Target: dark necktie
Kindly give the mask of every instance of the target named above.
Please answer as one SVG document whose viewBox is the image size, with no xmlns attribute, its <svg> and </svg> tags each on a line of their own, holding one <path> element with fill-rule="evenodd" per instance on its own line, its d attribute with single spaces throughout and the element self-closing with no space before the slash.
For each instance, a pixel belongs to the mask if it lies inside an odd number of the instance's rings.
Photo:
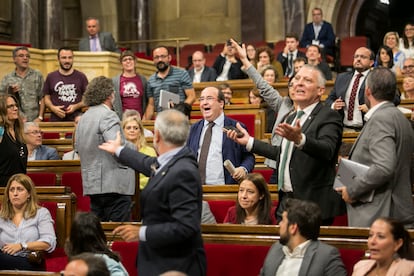
<svg viewBox="0 0 414 276">
<path fill-rule="evenodd" d="M 199 166 L 199 170 L 201 178 L 201 182 L 204 186 L 206 178 L 206 166 L 209 149 L 211 143 L 212 133 L 212 129 L 215 123 L 213 122 L 209 122 L 208 126 L 205 132 L 203 141 L 200 152 L 199 161 L 198 160 Z"/>
<path fill-rule="evenodd" d="M 288 58 L 288 64 L 286 72 L 286 76 L 290 77 L 292 75 L 293 71 L 293 54 L 291 53 L 289 53 Z"/>
<path fill-rule="evenodd" d="M 294 142 L 290 141 L 287 141 L 287 142 L 282 153 L 282 157 L 280 163 L 280 168 L 278 176 L 278 185 L 280 191 L 283 187 L 284 183 L 284 174 L 286 166 L 287 159 L 289 154 L 291 145 Z M 299 119 L 304 115 L 304 111 L 300 110 L 299 110 L 296 115 L 295 119 L 293 121 L 292 125 L 295 125 L 297 120 L 301 120 Z"/>
<path fill-rule="evenodd" d="M 364 74 L 359 73 L 356 77 L 353 84 L 349 100 L 348 106 L 348 110 L 347 119 L 350 121 L 354 120 L 353 119 L 353 115 L 355 103 L 355 100 L 358 89 L 360 79 L 363 75 Z"/>
</svg>

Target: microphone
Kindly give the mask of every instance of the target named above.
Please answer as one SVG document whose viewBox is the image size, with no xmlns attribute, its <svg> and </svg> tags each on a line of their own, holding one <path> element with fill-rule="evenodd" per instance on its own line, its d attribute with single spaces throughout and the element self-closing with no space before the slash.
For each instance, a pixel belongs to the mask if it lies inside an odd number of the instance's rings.
<svg viewBox="0 0 414 276">
<path fill-rule="evenodd" d="M 233 164 L 230 160 L 226 159 L 228 160 L 225 160 L 223 164 L 226 169 L 227 169 L 230 174 L 230 175 L 234 175 L 233 174 L 235 170 L 235 168 Z"/>
</svg>

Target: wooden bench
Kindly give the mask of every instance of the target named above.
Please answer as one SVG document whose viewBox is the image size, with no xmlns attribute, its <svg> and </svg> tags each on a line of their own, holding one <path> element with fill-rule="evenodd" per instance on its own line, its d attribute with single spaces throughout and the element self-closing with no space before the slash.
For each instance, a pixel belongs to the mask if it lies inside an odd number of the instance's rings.
<svg viewBox="0 0 414 276">
<path fill-rule="evenodd" d="M 69 236 L 71 224 L 76 210 L 76 196 L 71 192 L 69 188 L 62 186 L 44 186 L 40 187 L 36 187 L 39 202 L 57 202 L 57 208 L 55 220 L 55 228 L 57 239 L 57 247 L 63 247 L 66 239 Z M 3 196 L 5 189 L 4 187 L 0 187 L 0 201 Z"/>
<path fill-rule="evenodd" d="M 63 172 L 80 172 L 80 160 L 39 160 L 37 161 L 28 161 L 27 168 L 27 172 L 52 172 L 56 174 L 56 185 L 61 185 L 61 177 Z"/>
<path fill-rule="evenodd" d="M 54 137 L 52 138 L 59 139 L 64 139 L 68 136 L 71 136 L 73 132 L 75 127 L 74 122 L 39 122 L 39 127 L 46 137 L 48 135 L 46 134 L 51 134 L 53 133 L 60 137 Z"/>
</svg>

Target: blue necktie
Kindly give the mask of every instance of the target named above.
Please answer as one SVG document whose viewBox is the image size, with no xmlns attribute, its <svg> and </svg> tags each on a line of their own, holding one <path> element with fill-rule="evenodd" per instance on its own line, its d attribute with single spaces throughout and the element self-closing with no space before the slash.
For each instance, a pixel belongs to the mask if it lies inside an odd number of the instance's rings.
<svg viewBox="0 0 414 276">
<path fill-rule="evenodd" d="M 286 145 L 282 154 L 282 160 L 281 158 L 280 168 L 278 176 L 278 185 L 280 191 L 283 187 L 284 183 L 284 176 L 286 165 L 287 160 L 290 150 L 291 145 L 293 142 L 291 141 L 287 141 Z M 297 120 L 300 120 L 304 113 L 304 111 L 300 110 L 297 113 L 292 125 L 295 125 Z"/>
</svg>

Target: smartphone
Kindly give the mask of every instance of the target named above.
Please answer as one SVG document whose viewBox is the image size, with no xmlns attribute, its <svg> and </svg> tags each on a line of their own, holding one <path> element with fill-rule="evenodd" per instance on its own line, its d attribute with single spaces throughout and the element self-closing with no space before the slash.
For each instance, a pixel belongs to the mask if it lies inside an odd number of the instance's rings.
<svg viewBox="0 0 414 276">
<path fill-rule="evenodd" d="M 242 138 L 244 136 L 244 132 L 243 134 L 240 130 L 233 126 L 224 126 L 224 128 L 228 130 L 232 130 L 236 131 L 237 135 L 237 138 Z"/>
</svg>

